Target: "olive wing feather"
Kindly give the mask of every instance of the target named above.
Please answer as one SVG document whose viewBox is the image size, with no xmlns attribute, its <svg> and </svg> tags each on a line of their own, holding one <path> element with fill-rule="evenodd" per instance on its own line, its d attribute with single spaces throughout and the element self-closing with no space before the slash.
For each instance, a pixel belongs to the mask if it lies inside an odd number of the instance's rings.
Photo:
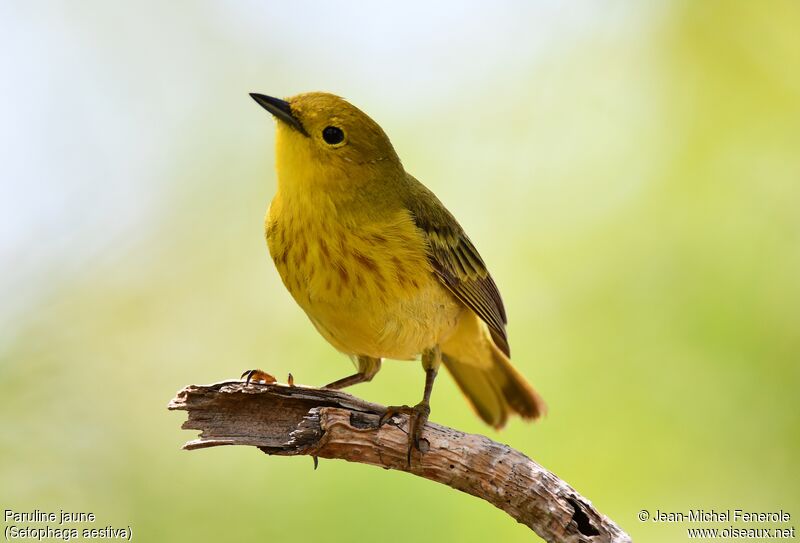
<svg viewBox="0 0 800 543">
<path fill-rule="evenodd" d="M 413 191 L 406 203 L 416 225 L 425 235 L 429 248 L 428 258 L 439 280 L 463 303 L 477 314 L 488 326 L 495 344 L 510 358 L 510 352 L 506 331 L 507 318 L 502 300 L 498 289 L 479 253 L 457 221 L 432 192 L 412 178 L 416 182 L 412 185 Z"/>
</svg>

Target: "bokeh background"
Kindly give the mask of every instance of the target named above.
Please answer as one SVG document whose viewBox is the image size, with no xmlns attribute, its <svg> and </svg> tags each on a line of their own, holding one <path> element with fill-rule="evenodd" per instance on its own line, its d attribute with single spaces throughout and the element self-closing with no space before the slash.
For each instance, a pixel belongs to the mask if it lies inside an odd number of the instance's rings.
<svg viewBox="0 0 800 543">
<path fill-rule="evenodd" d="M 406 167 L 441 197 L 478 245 L 504 295 L 515 362 L 548 400 L 551 414 L 539 425 L 514 421 L 501 433 L 492 432 L 474 416 L 446 373 L 436 385 L 432 419 L 512 444 L 564 478 L 640 541 L 685 541 L 684 525 L 640 524 L 638 510 L 724 509 L 783 510 L 800 516 L 800 368 L 800 4 L 793 2 L 403 2 L 102 2 L 0 2 L 0 243 L 2 290 L 0 309 L 0 495 L 3 509 L 93 511 L 99 525 L 132 526 L 138 541 L 299 540 L 362 541 L 531 541 L 533 534 L 484 502 L 405 474 L 323 460 L 315 473 L 308 459 L 269 458 L 246 447 L 183 452 L 182 413 L 166 412 L 167 401 L 185 384 L 218 381 L 255 366 L 309 384 L 322 384 L 351 372 L 350 362 L 324 343 L 281 285 L 262 240 L 262 218 L 275 187 L 272 119 L 246 95 L 252 91 L 284 96 L 313 89 L 341 94 L 373 116 L 388 131 Z M 418 363 L 395 362 L 353 393 L 384 404 L 417 401 L 424 378 Z"/>
</svg>

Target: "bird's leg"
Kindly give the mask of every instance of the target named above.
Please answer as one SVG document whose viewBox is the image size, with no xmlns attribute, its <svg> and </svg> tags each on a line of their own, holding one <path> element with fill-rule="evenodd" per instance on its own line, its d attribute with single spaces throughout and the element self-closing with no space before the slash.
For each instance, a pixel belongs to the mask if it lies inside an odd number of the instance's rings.
<svg viewBox="0 0 800 543">
<path fill-rule="evenodd" d="M 369 377 L 365 374 L 358 371 L 357 373 L 344 377 L 326 385 L 324 388 L 331 389 L 341 389 L 357 384 L 371 380 L 371 377 Z"/>
<path fill-rule="evenodd" d="M 422 364 L 426 374 L 425 386 L 422 401 L 412 408 L 406 405 L 400 406 L 389 406 L 379 421 L 379 427 L 397 414 L 405 414 L 409 415 L 408 432 L 408 440 L 407 463 L 410 469 L 413 448 L 415 448 L 421 452 L 420 441 L 423 429 L 430 415 L 430 398 L 433 386 L 441 361 L 441 353 L 438 346 L 424 351 L 422 357 Z"/>
<path fill-rule="evenodd" d="M 342 389 L 359 383 L 371 381 L 380 369 L 381 365 L 381 359 L 364 356 L 357 356 L 358 372 L 335 381 L 325 386 L 324 388 L 333 389 Z"/>
</svg>

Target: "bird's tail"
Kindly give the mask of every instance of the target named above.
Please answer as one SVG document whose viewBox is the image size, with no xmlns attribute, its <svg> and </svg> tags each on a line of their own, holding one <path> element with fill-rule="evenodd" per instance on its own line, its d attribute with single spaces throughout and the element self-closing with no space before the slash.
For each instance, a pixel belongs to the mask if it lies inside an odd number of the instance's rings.
<svg viewBox="0 0 800 543">
<path fill-rule="evenodd" d="M 506 423 L 509 413 L 516 413 L 525 419 L 535 419 L 543 415 L 546 409 L 545 403 L 525 379 L 512 365 L 508 357 L 495 345 L 485 324 L 471 311 L 465 311 L 460 318 L 457 329 L 447 341 L 442 344 L 443 362 L 480 417 L 488 424 L 499 429 Z"/>
</svg>

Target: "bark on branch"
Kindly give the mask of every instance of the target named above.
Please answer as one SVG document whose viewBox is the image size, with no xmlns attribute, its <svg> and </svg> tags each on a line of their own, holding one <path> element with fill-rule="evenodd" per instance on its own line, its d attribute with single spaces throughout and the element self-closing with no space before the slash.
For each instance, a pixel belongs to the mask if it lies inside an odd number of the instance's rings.
<svg viewBox="0 0 800 543">
<path fill-rule="evenodd" d="M 209 385 L 190 385 L 181 390 L 169 404 L 169 410 L 187 410 L 188 418 L 181 428 L 201 431 L 199 438 L 184 444 L 186 450 L 225 445 L 247 445 L 257 447 L 269 454 L 310 456 L 351 461 L 404 471 L 451 487 L 487 501 L 527 526 L 548 542 L 622 543 L 631 541 L 630 537 L 568 484 L 520 452 L 479 435 L 468 434 L 430 422 L 423 428 L 428 450 L 423 455 L 415 450 L 411 467 L 407 467 L 407 416 L 397 416 L 379 429 L 377 423 L 385 408 L 339 391 L 277 384 L 245 384 L 239 381 L 228 381 Z"/>
</svg>

